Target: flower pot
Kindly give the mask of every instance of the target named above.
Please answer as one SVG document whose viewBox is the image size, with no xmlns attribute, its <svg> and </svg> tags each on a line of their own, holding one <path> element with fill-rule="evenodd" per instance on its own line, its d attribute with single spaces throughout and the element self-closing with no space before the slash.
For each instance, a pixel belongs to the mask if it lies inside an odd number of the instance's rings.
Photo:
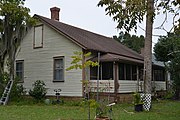
<svg viewBox="0 0 180 120">
<path fill-rule="evenodd" d="M 96 120 L 110 120 L 109 117 L 96 117 Z"/>
<path fill-rule="evenodd" d="M 135 111 L 139 112 L 143 111 L 143 104 L 138 104 L 134 106 Z"/>
</svg>

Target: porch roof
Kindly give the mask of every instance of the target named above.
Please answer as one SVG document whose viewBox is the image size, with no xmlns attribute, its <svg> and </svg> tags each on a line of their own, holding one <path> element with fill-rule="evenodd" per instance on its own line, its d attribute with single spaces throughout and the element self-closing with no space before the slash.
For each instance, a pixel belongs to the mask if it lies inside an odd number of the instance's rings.
<svg viewBox="0 0 180 120">
<path fill-rule="evenodd" d="M 100 61 L 104 62 L 109 61 L 126 61 L 138 63 L 143 64 L 143 60 L 139 59 L 137 59 L 130 57 L 120 55 L 109 53 L 105 54 L 100 56 Z M 95 57 L 90 60 L 94 61 L 97 61 L 98 59 L 98 57 Z"/>
</svg>

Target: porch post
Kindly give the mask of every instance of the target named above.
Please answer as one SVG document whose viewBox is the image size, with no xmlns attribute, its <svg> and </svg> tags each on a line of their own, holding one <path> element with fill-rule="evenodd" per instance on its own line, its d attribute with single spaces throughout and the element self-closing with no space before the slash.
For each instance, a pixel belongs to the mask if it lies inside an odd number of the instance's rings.
<svg viewBox="0 0 180 120">
<path fill-rule="evenodd" d="M 113 67 L 114 65 L 113 69 L 114 67 L 113 71 L 114 69 L 114 95 L 115 93 L 114 101 L 118 101 L 118 96 L 119 88 L 119 84 L 118 80 L 119 82 L 118 78 L 119 80 L 118 75 L 118 63 L 116 62 L 115 61 Z"/>
<path fill-rule="evenodd" d="M 85 93 L 84 94 L 85 90 L 84 82 L 86 79 L 86 78 L 85 74 L 86 76 L 85 72 L 85 68 L 83 66 L 82 71 L 82 97 L 84 97 Z M 85 62 L 85 58 L 84 53 L 85 55 L 85 50 L 83 48 L 82 53 L 83 51 L 82 58 L 82 66 Z"/>
<path fill-rule="evenodd" d="M 139 88 L 140 84 L 139 86 L 139 68 L 140 67 L 136 66 L 137 78 L 137 91 L 139 92 L 140 91 Z"/>
</svg>

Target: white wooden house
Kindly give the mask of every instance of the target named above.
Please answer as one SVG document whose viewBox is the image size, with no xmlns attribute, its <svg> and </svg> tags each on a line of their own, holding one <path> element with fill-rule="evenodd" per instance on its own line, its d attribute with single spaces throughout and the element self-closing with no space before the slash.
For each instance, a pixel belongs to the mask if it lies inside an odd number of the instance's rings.
<svg viewBox="0 0 180 120">
<path fill-rule="evenodd" d="M 43 80 L 45 83 L 48 90 L 47 95 L 54 95 L 54 89 L 62 89 L 61 96 L 72 96 L 81 97 L 83 92 L 82 89 L 82 85 L 81 81 L 85 76 L 81 70 L 76 70 L 66 71 L 65 69 L 71 66 L 71 57 L 74 51 L 79 51 L 86 52 L 90 51 L 93 55 L 91 60 L 97 61 L 98 52 L 100 55 L 100 79 L 102 83 L 109 81 L 112 88 L 110 91 L 112 93 L 129 93 L 137 91 L 142 91 L 143 82 L 141 79 L 142 75 L 143 63 L 143 56 L 126 47 L 122 45 L 117 41 L 110 38 L 82 29 L 63 23 L 59 21 L 59 14 L 60 8 L 54 7 L 50 9 L 51 11 L 51 19 L 37 15 L 33 15 L 39 22 L 29 30 L 27 34 L 22 41 L 18 50 L 15 64 L 16 68 L 16 75 L 21 78 L 21 81 L 23 85 L 27 90 L 31 89 L 34 81 L 39 80 Z M 157 82 L 158 89 L 166 89 L 165 82 L 165 77 L 164 68 L 155 65 L 152 67 L 156 70 L 153 81 Z M 97 67 L 95 68 L 89 68 L 89 78 L 92 83 L 92 87 L 96 87 L 97 75 Z"/>
</svg>

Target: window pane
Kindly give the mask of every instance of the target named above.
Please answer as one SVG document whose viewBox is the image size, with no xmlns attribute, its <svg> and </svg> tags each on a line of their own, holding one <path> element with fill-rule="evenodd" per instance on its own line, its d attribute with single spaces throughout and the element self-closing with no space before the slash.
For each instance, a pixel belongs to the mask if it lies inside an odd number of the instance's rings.
<svg viewBox="0 0 180 120">
<path fill-rule="evenodd" d="M 154 80 L 157 81 L 165 81 L 165 74 L 164 70 L 154 70 Z"/>
<path fill-rule="evenodd" d="M 137 80 L 137 70 L 135 65 L 132 65 L 132 80 Z"/>
<path fill-rule="evenodd" d="M 143 67 L 140 66 L 138 67 L 139 71 L 139 80 L 142 81 L 143 81 Z"/>
<path fill-rule="evenodd" d="M 22 62 L 18 62 L 17 64 L 16 62 L 16 71 L 22 71 Z"/>
<path fill-rule="evenodd" d="M 128 64 L 126 64 L 126 80 L 131 80 L 131 66 Z"/>
<path fill-rule="evenodd" d="M 111 62 L 112 63 L 108 62 L 104 62 L 103 64 L 102 62 L 102 80 L 112 80 L 113 78 L 113 63 Z M 100 76 L 101 76 L 101 75 L 100 74 Z"/>
<path fill-rule="evenodd" d="M 90 67 L 90 80 L 97 80 L 97 75 L 98 67 Z"/>
<path fill-rule="evenodd" d="M 125 79 L 124 74 L 124 64 L 120 63 L 119 66 L 119 80 L 124 80 Z"/>
</svg>

